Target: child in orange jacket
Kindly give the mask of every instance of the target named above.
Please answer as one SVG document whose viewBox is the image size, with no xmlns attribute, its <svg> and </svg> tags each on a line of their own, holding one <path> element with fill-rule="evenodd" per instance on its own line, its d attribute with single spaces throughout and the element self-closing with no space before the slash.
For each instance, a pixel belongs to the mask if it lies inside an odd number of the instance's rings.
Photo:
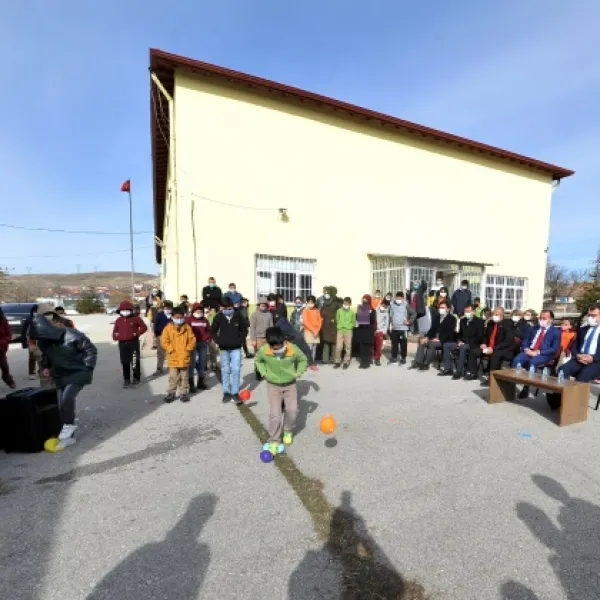
<svg viewBox="0 0 600 600">
<path fill-rule="evenodd" d="M 167 394 L 163 400 L 168 404 L 175 400 L 177 388 L 179 387 L 181 393 L 180 400 L 187 403 L 190 399 L 189 390 L 188 370 L 191 363 L 191 355 L 196 346 L 196 338 L 191 327 L 185 321 L 185 308 L 180 307 L 173 309 L 171 321 L 166 326 L 161 335 L 160 341 L 166 353 L 169 372 Z"/>
<path fill-rule="evenodd" d="M 320 342 L 320 332 L 323 322 L 323 318 L 317 304 L 315 296 L 308 296 L 306 307 L 303 314 L 304 338 L 310 350 L 313 363 L 314 364 L 316 349 L 317 346 Z"/>
</svg>

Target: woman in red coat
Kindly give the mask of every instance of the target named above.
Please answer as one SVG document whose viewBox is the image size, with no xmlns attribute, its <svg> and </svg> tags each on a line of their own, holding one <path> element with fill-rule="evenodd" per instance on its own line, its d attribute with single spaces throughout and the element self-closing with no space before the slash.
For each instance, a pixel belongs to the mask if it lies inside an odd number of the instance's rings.
<svg viewBox="0 0 600 600">
<path fill-rule="evenodd" d="M 7 354 L 9 345 L 12 340 L 12 335 L 10 327 L 1 307 L 0 308 L 0 368 L 2 379 L 8 386 L 9 388 L 14 389 L 16 388 L 16 384 L 12 376 L 11 376 L 7 359 Z"/>
</svg>

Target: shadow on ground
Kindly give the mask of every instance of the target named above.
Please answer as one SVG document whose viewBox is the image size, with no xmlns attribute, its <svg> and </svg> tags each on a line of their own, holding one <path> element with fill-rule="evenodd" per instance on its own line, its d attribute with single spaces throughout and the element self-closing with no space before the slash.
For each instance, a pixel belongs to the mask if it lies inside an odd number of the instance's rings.
<svg viewBox="0 0 600 600">
<path fill-rule="evenodd" d="M 130 554 L 101 580 L 88 597 L 88 600 L 110 600 L 117 599 L 140 600 L 180 600 L 197 598 L 207 572 L 210 561 L 210 547 L 197 539 L 206 523 L 214 513 L 217 497 L 210 494 L 201 494 L 191 501 L 184 515 L 162 541 L 147 544 Z"/>
<path fill-rule="evenodd" d="M 541 475 L 533 475 L 532 480 L 544 493 L 560 503 L 557 520 L 558 527 L 545 512 L 530 503 L 522 502 L 516 506 L 517 516 L 525 523 L 537 540 L 545 545 L 552 553 L 549 558 L 549 562 L 563 588 L 567 600 L 598 600 L 600 585 L 600 506 L 579 498 L 572 497 L 562 485 L 552 478 Z M 538 600 L 536 593 L 522 584 L 510 580 L 501 587 L 502 598 L 508 600 Z"/>
<path fill-rule="evenodd" d="M 330 518 L 328 538 L 320 551 L 309 552 L 291 575 L 288 587 L 288 600 L 305 600 L 309 598 L 327 598 L 343 600 L 353 600 L 382 598 L 388 600 L 427 600 L 422 585 L 404 579 L 394 568 L 388 558 L 370 535 L 362 518 L 356 513 L 351 504 L 351 495 L 349 491 L 343 491 L 340 505 L 334 509 Z M 337 578 L 331 578 L 336 566 L 338 572 Z M 331 569 L 332 562 L 335 566 Z"/>
<path fill-rule="evenodd" d="M 96 343 L 98 350 L 98 361 L 92 385 L 84 388 L 77 401 L 77 415 L 80 427 L 77 436 L 77 443 L 58 454 L 5 454 L 0 450 L 0 491 L 2 495 L 2 519 L 0 523 L 0 539 L 11 539 L 10 547 L 4 544 L 0 553 L 0 598 L 9 597 L 13 600 L 44 600 L 44 578 L 71 481 L 78 478 L 121 468 L 134 462 L 217 437 L 221 433 L 208 425 L 187 428 L 176 433 L 168 440 L 153 443 L 138 451 L 96 463 L 80 465 L 87 452 L 106 442 L 156 410 L 168 410 L 170 406 L 163 404 L 162 394 L 153 395 L 145 383 L 138 389 L 121 390 L 122 378 L 117 347 L 109 343 Z M 142 358 L 142 375 L 152 373 L 155 368 L 155 358 Z M 26 370 L 26 358 L 19 357 L 17 372 Z M 216 385 L 215 378 L 211 375 L 209 384 Z M 146 376 L 144 382 L 152 380 Z M 18 387 L 28 387 L 28 383 Z M 119 597 L 132 597 L 125 594 Z"/>
</svg>

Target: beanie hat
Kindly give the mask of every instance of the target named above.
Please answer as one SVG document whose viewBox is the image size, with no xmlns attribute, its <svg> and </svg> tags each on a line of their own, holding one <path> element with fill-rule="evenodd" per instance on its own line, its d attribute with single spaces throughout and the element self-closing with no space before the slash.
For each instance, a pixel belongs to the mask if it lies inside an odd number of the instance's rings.
<svg viewBox="0 0 600 600">
<path fill-rule="evenodd" d="M 119 311 L 124 310 L 128 310 L 132 311 L 133 307 L 132 303 L 127 300 L 123 300 L 119 305 L 118 309 Z"/>
<path fill-rule="evenodd" d="M 37 312 L 38 314 L 43 315 L 49 313 L 53 313 L 54 311 L 54 307 L 52 304 L 48 303 L 41 303 L 38 305 Z"/>
<path fill-rule="evenodd" d="M 196 311 L 197 310 L 203 310 L 203 308 L 202 304 L 195 302 L 192 306 L 192 312 Z"/>
<path fill-rule="evenodd" d="M 261 304 L 268 304 L 268 301 L 266 297 L 260 297 L 258 302 L 259 306 Z"/>
</svg>

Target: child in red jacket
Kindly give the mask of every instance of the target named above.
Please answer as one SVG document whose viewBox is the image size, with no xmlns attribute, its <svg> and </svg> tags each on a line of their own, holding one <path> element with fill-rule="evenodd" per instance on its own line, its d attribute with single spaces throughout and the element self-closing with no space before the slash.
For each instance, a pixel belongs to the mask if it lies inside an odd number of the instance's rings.
<svg viewBox="0 0 600 600">
<path fill-rule="evenodd" d="M 206 390 L 207 386 L 204 380 L 208 346 L 212 340 L 212 336 L 210 324 L 208 320 L 204 315 L 202 304 L 196 303 L 192 307 L 191 314 L 186 317 L 186 321 L 191 327 L 196 339 L 196 347 L 192 354 L 188 375 L 189 380 L 190 392 L 194 393 L 198 390 Z M 196 386 L 194 380 L 194 370 L 196 370 L 198 377 Z"/>
<path fill-rule="evenodd" d="M 12 335 L 10 326 L 0 306 L 0 368 L 2 379 L 9 388 L 13 389 L 17 388 L 15 382 L 10 372 L 7 358 L 7 354 L 10 342 L 12 341 Z"/>
<path fill-rule="evenodd" d="M 128 301 L 122 301 L 117 311 L 120 315 L 114 324 L 113 335 L 113 340 L 118 341 L 124 381 L 123 388 L 128 388 L 132 386 L 131 375 L 131 366 L 133 362 L 133 386 L 139 386 L 141 377 L 140 370 L 140 337 L 146 332 L 147 328 L 139 314 L 134 314 L 133 304 Z"/>
</svg>

